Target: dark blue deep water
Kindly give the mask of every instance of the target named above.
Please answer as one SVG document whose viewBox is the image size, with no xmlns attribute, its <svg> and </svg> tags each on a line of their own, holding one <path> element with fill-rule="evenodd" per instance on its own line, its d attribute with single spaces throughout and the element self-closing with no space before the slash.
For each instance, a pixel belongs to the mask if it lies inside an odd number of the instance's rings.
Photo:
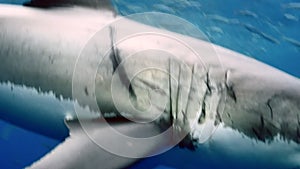
<svg viewBox="0 0 300 169">
<path fill-rule="evenodd" d="M 127 15 L 136 13 L 154 11 L 168 13 L 184 18 L 195 25 L 204 32 L 211 42 L 242 53 L 280 69 L 288 73 L 300 78 L 300 1 L 294 0 L 214 0 L 192 0 L 188 1 L 180 0 L 163 0 L 159 1 L 141 0 L 113 0 L 115 6 L 120 14 Z M 300 168 L 300 147 L 292 143 L 287 147 L 283 141 L 279 141 L 274 145 L 265 145 L 254 140 L 249 139 L 242 135 L 231 130 L 223 133 L 230 133 L 223 137 L 218 136 L 212 139 L 209 143 L 200 146 L 194 153 L 177 147 L 161 155 L 149 158 L 137 163 L 132 167 L 133 169 L 142 168 L 169 169 L 167 168 L 284 168 L 284 166 L 278 166 L 274 160 L 288 160 L 297 161 L 299 162 L 290 168 Z M 60 141 L 27 131 L 1 120 L 0 121 L 0 168 L 6 168 L 10 169 L 26 167 L 47 153 L 57 145 Z M 0 0 L 0 3 L 20 4 L 21 0 Z M 221 139 L 223 144 L 218 144 Z M 244 145 L 254 145 L 249 147 Z M 239 141 L 231 141 L 235 139 Z"/>
</svg>

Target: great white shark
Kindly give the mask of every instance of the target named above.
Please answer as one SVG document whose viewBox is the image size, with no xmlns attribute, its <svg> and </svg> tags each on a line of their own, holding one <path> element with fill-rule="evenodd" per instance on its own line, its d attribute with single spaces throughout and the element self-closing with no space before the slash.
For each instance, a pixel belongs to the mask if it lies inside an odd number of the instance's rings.
<svg viewBox="0 0 300 169">
<path fill-rule="evenodd" d="M 42 1 L 34 0 L 25 5 L 43 7 L 39 8 L 5 5 L 0 5 L 0 81 L 2 89 L 7 89 L 1 97 L 0 118 L 25 128 L 52 137 L 60 137 L 65 121 L 70 131 L 70 136 L 54 150 L 28 168 L 115 168 L 126 167 L 141 157 L 146 157 L 165 150 L 176 144 L 193 149 L 198 142 L 205 142 L 211 135 L 219 123 L 223 123 L 227 126 L 237 130 L 248 136 L 262 141 L 271 140 L 276 136 L 299 143 L 300 139 L 300 80 L 290 75 L 244 55 L 202 40 L 146 25 L 127 18 L 120 18 L 108 1 L 87 2 L 75 1 Z M 120 142 L 104 119 L 117 130 L 125 135 L 142 138 L 156 135 L 171 128 L 164 136 L 147 142 L 132 140 Z M 22 88 L 28 89 L 32 94 L 19 93 Z M 102 147 L 98 143 L 112 145 L 116 147 Z M 51 98 L 49 103 L 45 97 Z M 64 108 L 58 108 L 54 106 L 59 105 Z"/>
</svg>

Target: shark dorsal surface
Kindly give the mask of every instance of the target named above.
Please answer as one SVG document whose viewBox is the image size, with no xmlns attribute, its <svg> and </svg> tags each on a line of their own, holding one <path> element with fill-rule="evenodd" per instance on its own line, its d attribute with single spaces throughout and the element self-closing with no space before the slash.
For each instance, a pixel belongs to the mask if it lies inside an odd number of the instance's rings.
<svg viewBox="0 0 300 169">
<path fill-rule="evenodd" d="M 25 6 L 41 8 L 47 8 L 65 6 L 81 6 L 88 7 L 96 9 L 103 9 L 110 10 L 114 12 L 116 12 L 115 11 L 111 2 L 112 1 L 106 0 L 66 0 L 31 0 L 29 1 L 24 3 L 23 5 Z"/>
<path fill-rule="evenodd" d="M 33 1 L 28 6 L 44 7 L 63 6 L 58 8 L 43 9 L 1 5 L 0 46 L 0 81 L 7 94 L 12 96 L 11 100 L 3 98 L 1 109 L 11 110 L 5 114 L 1 114 L 1 118 L 23 127 L 34 131 L 41 126 L 45 128 L 45 135 L 56 136 L 53 126 L 60 125 L 65 121 L 70 130 L 70 136 L 59 146 L 39 161 L 33 164 L 32 168 L 71 168 L 79 166 L 83 168 L 93 168 L 99 166 L 106 168 L 115 168 L 124 167 L 139 159 L 119 156 L 100 147 L 93 140 L 103 140 L 114 145 L 114 139 L 109 127 L 102 124 L 101 119 L 105 117 L 117 118 L 123 113 L 134 118 L 150 118 L 157 117 L 156 111 L 163 111 L 161 118 L 146 125 L 139 123 L 124 122 L 110 123 L 114 128 L 130 135 L 140 135 L 160 132 L 167 127 L 174 126 L 175 132 L 188 131 L 187 137 L 182 138 L 181 146 L 193 148 L 193 143 L 206 141 L 218 123 L 222 123 L 245 134 L 249 137 L 264 141 L 273 139 L 278 134 L 289 140 L 299 142 L 300 80 L 281 71 L 238 53 L 204 41 L 146 25 L 126 18 L 116 25 L 105 27 L 117 18 L 107 1 L 99 1 L 100 8 L 67 7 L 71 4 L 89 6 L 80 4 L 84 1 L 56 1 L 52 4 L 47 1 Z M 172 144 L 172 136 L 171 139 L 159 139 L 144 147 L 135 147 L 135 151 L 129 152 L 127 148 L 135 143 L 130 141 L 127 146 L 115 148 L 142 157 L 152 153 L 161 151 Z M 23 88 L 27 88 L 34 91 L 28 94 L 29 98 L 39 97 L 48 100 L 40 106 L 33 103 L 29 109 L 43 110 L 44 115 L 37 111 L 28 113 L 21 109 L 13 110 L 10 105 L 24 106 L 21 92 L 19 102 L 15 102 L 14 98 L 15 92 Z M 146 32 L 156 32 L 174 37 L 188 43 L 196 52 L 201 54 L 201 62 L 193 57 L 191 52 L 179 47 L 166 36 L 157 36 L 158 34 L 147 34 L 143 36 L 137 36 L 115 44 L 119 37 L 135 31 L 142 30 Z M 141 114 L 130 106 L 132 104 L 145 111 L 149 105 L 147 100 L 155 97 L 154 109 L 146 114 Z M 181 56 L 175 58 L 166 53 L 156 50 L 149 52 L 140 52 L 149 49 L 161 49 Z M 54 109 L 54 106 L 44 110 L 39 108 L 51 105 L 59 105 L 63 109 Z M 220 56 L 218 61 L 211 56 L 216 55 Z M 138 70 L 143 70 L 142 74 L 136 75 Z M 161 107 L 160 103 L 166 103 L 167 107 Z M 27 118 L 22 118 L 22 113 L 26 113 Z M 83 113 L 76 112 L 76 107 Z M 160 69 L 144 69 L 156 67 Z M 99 34 L 97 33 L 99 29 L 103 31 Z M 111 81 L 116 83 L 111 87 Z M 102 114 L 97 110 L 98 105 Z"/>
</svg>

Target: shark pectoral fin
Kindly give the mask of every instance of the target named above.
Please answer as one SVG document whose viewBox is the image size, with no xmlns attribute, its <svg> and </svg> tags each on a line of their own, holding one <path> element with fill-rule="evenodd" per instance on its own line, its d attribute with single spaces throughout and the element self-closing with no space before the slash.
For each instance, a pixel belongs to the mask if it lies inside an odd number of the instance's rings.
<svg viewBox="0 0 300 169">
<path fill-rule="evenodd" d="M 56 168 L 60 169 L 65 168 L 105 168 L 109 169 L 114 168 L 123 168 L 133 163 L 141 158 L 150 156 L 160 151 L 168 144 L 168 140 L 157 140 L 143 143 L 139 139 L 143 140 L 150 136 L 155 135 L 161 132 L 158 126 L 150 123 L 146 124 L 136 123 L 132 123 L 125 121 L 118 122 L 114 121 L 107 125 L 107 123 L 100 119 L 101 120 L 91 120 L 81 121 L 75 120 L 66 122 L 70 131 L 70 135 L 64 142 L 59 145 L 52 151 L 38 161 L 32 164 L 29 168 L 37 169 L 50 168 Z M 136 142 L 125 138 L 138 138 Z"/>
</svg>

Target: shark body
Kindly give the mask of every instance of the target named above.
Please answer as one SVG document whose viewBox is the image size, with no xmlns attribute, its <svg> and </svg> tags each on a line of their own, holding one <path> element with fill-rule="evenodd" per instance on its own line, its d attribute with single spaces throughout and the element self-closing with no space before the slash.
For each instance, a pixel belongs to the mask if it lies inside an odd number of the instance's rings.
<svg viewBox="0 0 300 169">
<path fill-rule="evenodd" d="M 206 142 L 220 122 L 243 133 L 249 137 L 263 141 L 270 140 L 279 135 L 286 139 L 299 143 L 300 139 L 300 80 L 281 71 L 235 52 L 205 41 L 142 24 L 126 18 L 114 23 L 119 18 L 110 6 L 100 10 L 81 7 L 65 7 L 45 9 L 1 5 L 0 14 L 0 80 L 2 88 L 12 88 L 5 93 L 12 99 L 1 98 L 1 109 L 4 110 L 0 117 L 15 124 L 54 138 L 62 138 L 65 134 L 64 121 L 70 129 L 70 137 L 49 154 L 31 166 L 33 168 L 72 168 L 76 167 L 85 168 L 119 168 L 133 163 L 137 158 L 120 157 L 101 148 L 89 138 L 108 140 L 114 139 L 108 126 L 102 126 L 96 121 L 113 113 L 113 118 L 117 118 L 121 114 L 132 120 L 136 120 L 143 123 L 113 122 L 112 126 L 126 134 L 143 136 L 144 133 L 155 134 L 168 127 L 174 126 L 173 132 L 188 134 L 179 141 L 182 146 L 193 148 L 193 142 Z M 169 139 L 157 139 L 144 148 L 136 148 L 132 154 L 138 156 L 161 150 L 173 144 L 171 135 Z M 30 106 L 20 96 L 17 103 L 13 96 L 15 92 L 24 87 L 39 95 L 45 102 L 36 99 L 37 105 Z M 77 119 L 82 119 L 87 125 L 82 129 Z M 24 115 L 20 111 L 26 104 L 28 109 Z M 129 149 L 119 146 L 120 150 L 130 153 Z M 59 105 L 63 108 L 53 109 L 50 105 Z M 148 33 L 139 36 L 137 29 Z M 193 50 L 182 47 L 186 42 Z M 43 112 L 29 110 L 34 109 L 39 110 L 48 106 Z M 87 162 L 82 162 L 81 158 L 88 158 Z M 121 38 L 135 35 L 124 40 Z M 19 106 L 21 109 L 12 109 Z"/>
</svg>

